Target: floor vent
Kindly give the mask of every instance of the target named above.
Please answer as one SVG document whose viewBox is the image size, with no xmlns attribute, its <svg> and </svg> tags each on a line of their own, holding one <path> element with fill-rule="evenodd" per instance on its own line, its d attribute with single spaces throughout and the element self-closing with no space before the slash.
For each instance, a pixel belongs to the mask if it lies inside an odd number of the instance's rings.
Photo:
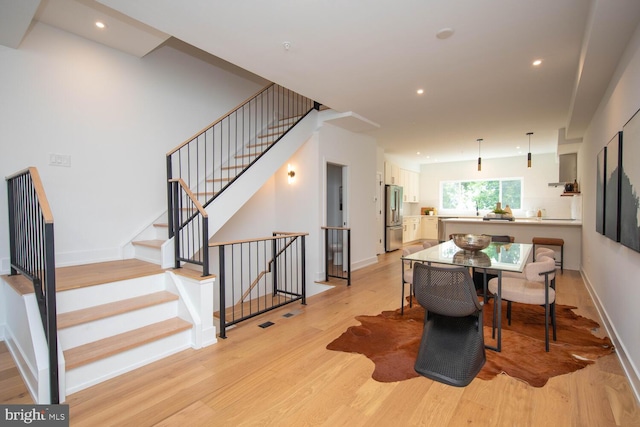
<svg viewBox="0 0 640 427">
<path fill-rule="evenodd" d="M 270 321 L 268 321 L 259 325 L 258 326 L 264 329 L 265 328 L 269 327 L 273 325 L 274 325 L 274 323 Z"/>
</svg>

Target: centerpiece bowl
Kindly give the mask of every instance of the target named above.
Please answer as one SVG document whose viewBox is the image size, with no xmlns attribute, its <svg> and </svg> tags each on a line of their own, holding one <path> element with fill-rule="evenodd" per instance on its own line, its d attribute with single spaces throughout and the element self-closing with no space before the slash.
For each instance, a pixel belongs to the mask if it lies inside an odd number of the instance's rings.
<svg viewBox="0 0 640 427">
<path fill-rule="evenodd" d="M 479 251 L 488 247 L 491 242 L 491 236 L 483 234 L 453 234 L 452 238 L 455 245 L 463 250 L 472 252 Z"/>
<path fill-rule="evenodd" d="M 461 264 L 466 266 L 475 267 L 489 267 L 492 265 L 490 257 L 486 253 L 479 251 L 469 252 L 471 251 L 459 250 L 453 257 L 453 261 L 457 264 Z"/>
</svg>

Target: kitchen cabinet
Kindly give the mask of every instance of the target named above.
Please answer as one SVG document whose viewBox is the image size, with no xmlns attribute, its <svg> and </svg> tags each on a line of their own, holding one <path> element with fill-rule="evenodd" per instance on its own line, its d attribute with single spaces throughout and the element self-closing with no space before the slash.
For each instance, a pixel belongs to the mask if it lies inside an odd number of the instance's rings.
<svg viewBox="0 0 640 427">
<path fill-rule="evenodd" d="M 397 165 L 387 161 L 384 165 L 385 173 L 385 184 L 390 185 L 402 185 L 400 182 L 400 169 Z"/>
<path fill-rule="evenodd" d="M 403 188 L 403 201 L 407 203 L 418 203 L 419 199 L 419 173 L 403 169 L 400 169 L 399 175 L 400 177 L 400 184 Z"/>
<path fill-rule="evenodd" d="M 412 216 L 410 217 L 405 217 L 403 220 L 403 243 L 412 242 L 421 239 L 421 221 L 420 217 L 416 216 Z"/>
<path fill-rule="evenodd" d="M 438 218 L 435 216 L 422 216 L 421 221 L 421 228 L 420 226 L 421 234 L 421 239 L 433 239 L 438 240 Z"/>
</svg>

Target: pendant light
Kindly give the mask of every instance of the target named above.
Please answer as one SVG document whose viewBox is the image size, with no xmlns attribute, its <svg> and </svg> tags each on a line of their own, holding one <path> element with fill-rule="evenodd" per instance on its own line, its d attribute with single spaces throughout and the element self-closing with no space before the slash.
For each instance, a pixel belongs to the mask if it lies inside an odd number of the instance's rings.
<svg viewBox="0 0 640 427">
<path fill-rule="evenodd" d="M 529 150 L 527 158 L 527 167 L 530 168 L 531 168 L 531 141 L 531 135 L 533 135 L 533 132 L 529 132 L 525 135 L 528 135 L 529 139 Z"/>
<path fill-rule="evenodd" d="M 480 171 L 481 171 L 481 142 L 484 140 L 482 139 L 477 139 L 478 145 L 479 154 L 478 159 L 478 163 L 477 170 Z"/>
</svg>

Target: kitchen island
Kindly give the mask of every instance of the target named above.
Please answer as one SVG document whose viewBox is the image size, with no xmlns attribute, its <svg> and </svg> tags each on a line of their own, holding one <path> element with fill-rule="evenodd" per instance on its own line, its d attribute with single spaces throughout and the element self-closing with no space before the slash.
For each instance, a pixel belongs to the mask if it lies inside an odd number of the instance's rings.
<svg viewBox="0 0 640 427">
<path fill-rule="evenodd" d="M 578 220 L 523 218 L 517 218 L 513 221 L 497 220 L 485 220 L 477 218 L 450 218 L 440 220 L 444 228 L 442 235 L 447 236 L 458 233 L 465 233 L 514 236 L 515 242 L 524 243 L 531 243 L 533 237 L 547 237 L 560 238 L 564 240 L 564 269 L 579 270 L 581 259 L 581 232 L 582 222 Z M 560 248 L 552 247 L 556 252 L 556 258 L 560 259 Z"/>
</svg>

